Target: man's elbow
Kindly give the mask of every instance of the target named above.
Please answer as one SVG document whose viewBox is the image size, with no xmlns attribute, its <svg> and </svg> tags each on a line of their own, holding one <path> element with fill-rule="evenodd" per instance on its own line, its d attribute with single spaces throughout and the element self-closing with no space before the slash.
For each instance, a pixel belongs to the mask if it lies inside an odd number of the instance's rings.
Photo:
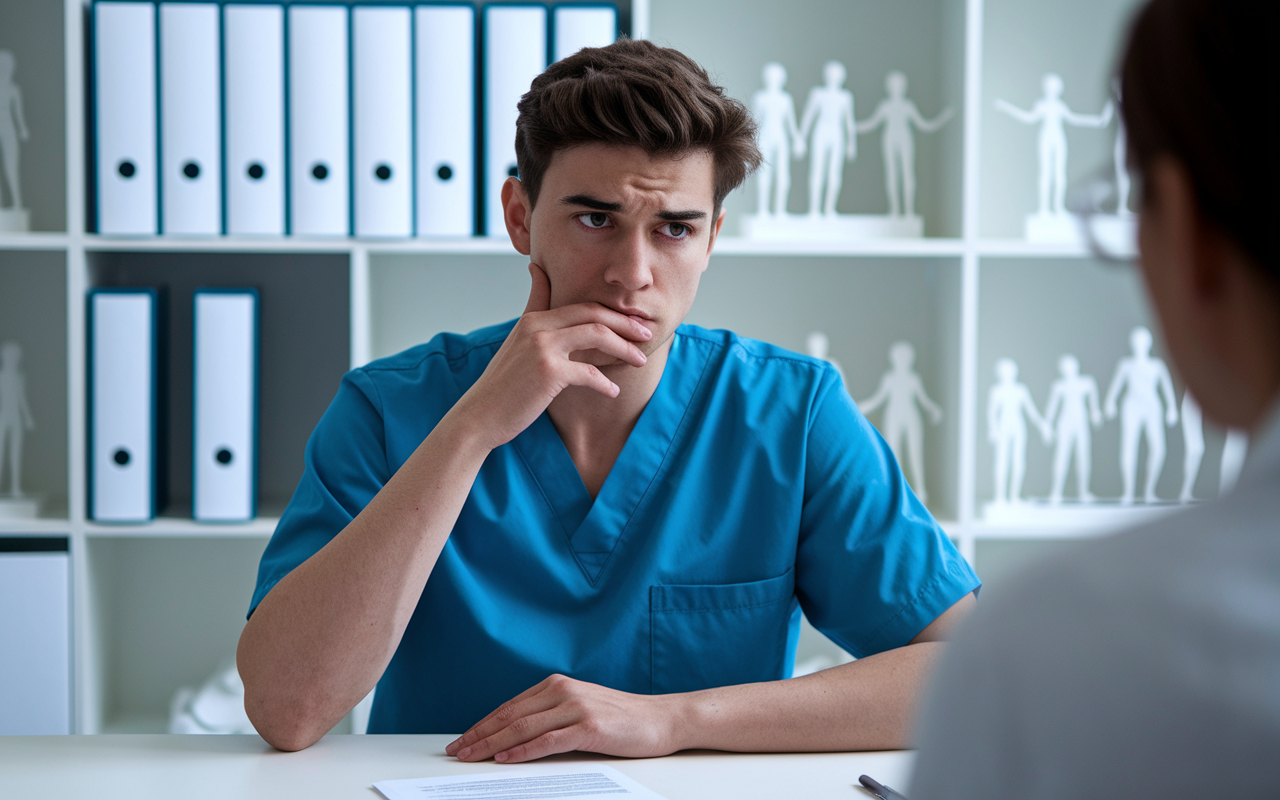
<svg viewBox="0 0 1280 800">
<path fill-rule="evenodd" d="M 293 752 L 305 749 L 323 737 L 328 728 L 318 721 L 318 714 L 301 704 L 264 696 L 262 692 L 253 692 L 246 683 L 245 710 L 256 731 L 269 744 L 280 751 Z"/>
</svg>

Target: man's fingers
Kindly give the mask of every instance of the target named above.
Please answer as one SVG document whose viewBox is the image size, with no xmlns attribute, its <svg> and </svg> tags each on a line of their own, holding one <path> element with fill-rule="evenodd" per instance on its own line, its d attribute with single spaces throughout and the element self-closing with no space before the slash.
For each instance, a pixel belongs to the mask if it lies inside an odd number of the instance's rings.
<svg viewBox="0 0 1280 800">
<path fill-rule="evenodd" d="M 526 715 L 543 711 L 554 706 L 555 701 L 545 696 L 538 698 L 545 691 L 546 680 L 528 689 L 500 706 L 474 725 L 464 734 L 446 747 L 446 755 L 455 755 L 457 751 L 469 746 L 503 728 L 513 720 Z"/>
<path fill-rule="evenodd" d="M 481 761 L 545 736 L 552 732 L 559 732 L 576 721 L 564 708 L 553 708 L 514 719 L 499 730 L 469 746 L 462 749 L 457 753 L 457 759 L 465 761 Z"/>
<path fill-rule="evenodd" d="M 648 359 L 636 344 L 623 338 L 603 323 L 589 323 L 558 331 L 555 335 L 558 348 L 565 354 L 587 350 L 597 350 L 637 367 L 643 366 Z"/>
<path fill-rule="evenodd" d="M 495 760 L 504 763 L 517 763 L 529 761 L 555 754 L 573 751 L 580 748 L 580 726 L 551 730 L 532 740 L 515 746 L 495 754 Z"/>
<path fill-rule="evenodd" d="M 537 263 L 530 262 L 529 269 L 531 280 L 531 289 L 528 301 L 524 313 L 546 311 L 550 309 L 551 289 L 549 279 L 544 270 Z"/>
<path fill-rule="evenodd" d="M 571 384 L 590 388 L 610 398 L 617 397 L 621 389 L 609 379 L 596 367 L 592 365 L 573 362 L 572 367 L 575 373 Z"/>
</svg>

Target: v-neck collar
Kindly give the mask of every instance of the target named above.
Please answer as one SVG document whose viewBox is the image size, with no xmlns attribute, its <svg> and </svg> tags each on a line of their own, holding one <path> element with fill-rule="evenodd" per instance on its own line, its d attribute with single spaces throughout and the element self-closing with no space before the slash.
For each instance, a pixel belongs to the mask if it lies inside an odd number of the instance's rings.
<svg viewBox="0 0 1280 800">
<path fill-rule="evenodd" d="M 590 495 L 558 432 L 545 411 L 512 441 L 566 535 L 569 548 L 590 583 L 594 584 L 623 536 L 624 531 L 661 470 L 710 359 L 707 343 L 676 332 L 660 382 L 633 428 L 593 502 Z"/>
</svg>

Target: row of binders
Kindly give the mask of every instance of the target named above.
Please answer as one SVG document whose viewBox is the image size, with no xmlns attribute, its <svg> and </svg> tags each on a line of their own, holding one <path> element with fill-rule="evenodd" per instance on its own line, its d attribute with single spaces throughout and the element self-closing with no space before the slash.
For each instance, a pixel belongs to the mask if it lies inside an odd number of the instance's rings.
<svg viewBox="0 0 1280 800">
<path fill-rule="evenodd" d="M 91 519 L 109 522 L 138 522 L 152 519 L 164 501 L 163 386 L 164 295 L 156 289 L 96 289 L 89 293 L 89 510 Z M 206 289 L 194 294 L 193 517 L 202 521 L 246 521 L 256 515 L 256 495 L 259 298 L 254 289 Z"/>
<path fill-rule="evenodd" d="M 479 14 L 471 4 L 375 5 L 97 1 L 93 6 L 93 82 L 96 232 L 127 235 L 465 236 L 502 233 L 500 186 L 515 170 L 514 136 L 518 100 L 552 60 L 617 39 L 617 7 L 577 3 L 560 5 L 489 4 Z"/>
</svg>

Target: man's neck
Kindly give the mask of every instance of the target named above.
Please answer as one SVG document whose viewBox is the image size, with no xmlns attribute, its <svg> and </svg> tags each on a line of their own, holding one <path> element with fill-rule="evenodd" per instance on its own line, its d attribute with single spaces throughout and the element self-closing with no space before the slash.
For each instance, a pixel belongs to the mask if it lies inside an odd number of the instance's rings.
<svg viewBox="0 0 1280 800">
<path fill-rule="evenodd" d="M 621 389 L 617 397 L 609 398 L 589 388 L 574 386 L 562 391 L 550 404 L 547 413 L 560 436 L 591 496 L 595 497 L 661 380 L 675 334 L 650 355 L 645 366 L 639 368 L 628 365 L 605 366 L 599 369 Z"/>
</svg>

